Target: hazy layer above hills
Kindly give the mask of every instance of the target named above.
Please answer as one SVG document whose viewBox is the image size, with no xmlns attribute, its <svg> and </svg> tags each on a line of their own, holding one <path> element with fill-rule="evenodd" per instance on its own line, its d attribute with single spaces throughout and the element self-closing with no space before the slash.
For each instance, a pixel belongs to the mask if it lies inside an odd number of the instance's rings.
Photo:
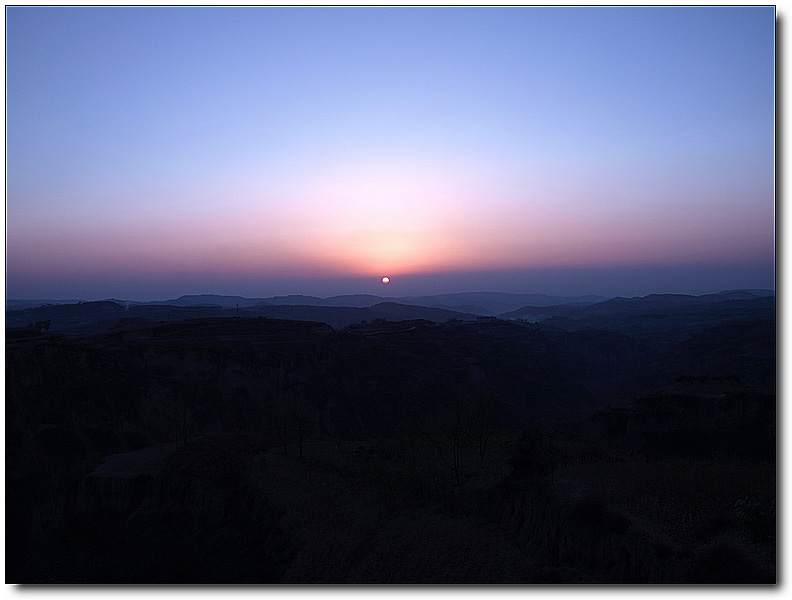
<svg viewBox="0 0 792 600">
<path fill-rule="evenodd" d="M 668 294 L 658 294 L 635 298 L 615 298 L 599 303 L 585 306 L 563 305 L 545 307 L 529 306 L 498 316 L 502 318 L 537 322 L 567 330 L 598 329 L 622 333 L 646 343 L 666 345 L 686 339 L 706 328 L 715 326 L 725 320 L 775 319 L 776 303 L 774 293 L 768 290 L 755 290 L 751 292 L 739 290 L 699 296 Z"/>
<path fill-rule="evenodd" d="M 174 324 L 185 320 L 225 318 L 230 324 L 238 320 L 261 318 L 324 323 L 335 329 L 361 329 L 360 323 L 367 323 L 371 331 L 365 334 L 376 333 L 396 322 L 421 320 L 435 323 L 464 322 L 482 325 L 492 321 L 504 325 L 531 325 L 526 323 L 504 323 L 509 320 L 538 322 L 544 330 L 566 335 L 572 333 L 627 336 L 630 341 L 654 352 L 670 352 L 662 366 L 656 365 L 659 371 L 681 371 L 677 357 L 691 353 L 701 357 L 708 351 L 729 346 L 737 330 L 740 340 L 751 340 L 760 323 L 766 340 L 773 337 L 777 301 L 770 290 L 737 290 L 699 296 L 659 294 L 638 298 L 616 298 L 592 304 L 572 303 L 544 306 L 527 306 L 499 315 L 499 320 L 438 307 L 381 301 L 369 306 L 350 306 L 351 303 L 365 304 L 380 299 L 375 296 L 341 296 L 325 299 L 300 296 L 290 296 L 263 300 L 221 296 L 186 296 L 166 304 L 123 304 L 118 301 L 105 301 L 49 305 L 6 312 L 7 339 L 12 340 L 56 334 L 91 334 L 170 322 Z M 456 294 L 447 296 L 423 297 L 431 301 L 512 302 L 525 297 L 515 294 Z M 742 364 L 774 353 L 774 348 L 741 341 L 741 348 L 748 348 L 740 357 Z M 718 337 L 718 326 L 729 323 L 728 335 Z M 708 363 L 720 365 L 721 359 L 707 354 Z M 534 301 L 549 301 L 552 297 L 533 295 Z M 708 337 L 699 337 L 707 330 L 714 332 Z M 341 305 L 319 304 L 330 301 Z M 497 329 L 498 335 L 508 330 Z"/>
<path fill-rule="evenodd" d="M 146 304 L 125 306 L 114 301 L 100 301 L 74 304 L 48 305 L 6 312 L 6 327 L 27 328 L 70 334 L 83 334 L 96 333 L 135 323 L 181 321 L 186 319 L 231 317 L 279 319 L 322 322 L 339 329 L 366 321 L 378 320 L 397 321 L 420 319 L 436 322 L 444 322 L 454 319 L 466 321 L 475 321 L 478 315 L 438 308 L 383 302 L 368 307 L 326 306 L 291 304 L 275 305 L 261 302 L 253 306 L 228 308 L 215 304 L 200 303 L 192 305 Z"/>
<path fill-rule="evenodd" d="M 341 295 L 324 298 L 302 295 L 277 296 L 261 298 L 251 298 L 211 294 L 186 295 L 173 299 L 142 302 L 131 300 L 109 300 L 124 305 L 216 306 L 227 308 L 246 308 L 258 305 L 329 306 L 342 307 L 367 308 L 383 302 L 387 302 L 444 309 L 489 316 L 511 311 L 527 305 L 546 306 L 572 303 L 587 304 L 604 301 L 605 297 L 591 295 L 583 296 L 550 296 L 543 294 L 522 294 L 487 292 L 462 292 L 458 293 L 425 296 L 383 297 L 366 294 Z M 61 300 L 43 300 L 6 300 L 6 310 L 16 310 L 51 304 L 74 304 L 81 301 L 75 299 Z"/>
<path fill-rule="evenodd" d="M 377 319 L 392 321 L 415 319 L 443 322 L 453 319 L 468 321 L 484 316 L 542 322 L 564 329 L 598 328 L 633 335 L 662 335 L 668 343 L 690 335 L 704 327 L 712 326 L 724 318 L 772 318 L 775 314 L 775 298 L 772 290 L 736 290 L 698 296 L 675 294 L 658 294 L 633 298 L 615 298 L 593 303 L 594 296 L 556 297 L 537 294 L 466 293 L 400 298 L 396 301 L 369 295 L 336 296 L 324 299 L 310 296 L 283 296 L 264 299 L 214 295 L 197 295 L 159 302 L 138 303 L 119 300 L 93 302 L 46 304 L 30 308 L 31 301 L 8 300 L 5 327 L 36 327 L 66 333 L 93 333 L 136 322 L 175 321 L 192 318 L 221 317 L 257 317 L 325 322 L 335 329 Z M 496 311 L 527 299 L 534 303 L 506 311 Z"/>
<path fill-rule="evenodd" d="M 626 298 L 622 297 L 616 297 L 603 301 L 588 303 L 584 306 L 559 306 L 565 303 L 557 303 L 553 305 L 535 303 L 526 305 L 512 311 L 501 314 L 502 318 L 525 318 L 525 315 L 539 315 L 543 317 L 557 315 L 580 314 L 590 314 L 624 310 L 637 311 L 660 307 L 705 305 L 730 300 L 748 300 L 758 298 L 775 297 L 775 291 L 766 289 L 755 289 L 753 290 L 729 290 L 720 292 L 716 294 L 707 294 L 698 296 L 682 294 L 653 294 L 641 297 Z"/>
</svg>

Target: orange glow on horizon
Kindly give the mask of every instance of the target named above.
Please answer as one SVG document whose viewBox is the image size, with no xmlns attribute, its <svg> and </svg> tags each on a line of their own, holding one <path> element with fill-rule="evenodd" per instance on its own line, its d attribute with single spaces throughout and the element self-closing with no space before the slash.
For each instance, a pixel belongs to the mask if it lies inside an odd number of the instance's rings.
<svg viewBox="0 0 792 600">
<path fill-rule="evenodd" d="M 757 245 L 760 227 L 722 243 L 723 233 L 740 221 L 748 221 L 746 214 L 708 213 L 706 233 L 700 231 L 702 220 L 671 215 L 662 219 L 648 210 L 627 218 L 554 197 L 534 187 L 516 193 L 501 185 L 477 182 L 474 168 L 469 173 L 441 162 L 406 164 L 396 161 L 340 164 L 286 191 L 243 190 L 244 201 L 230 209 L 224 202 L 188 219 L 176 212 L 155 222 L 144 219 L 132 224 L 120 221 L 85 222 L 72 232 L 40 229 L 19 240 L 9 239 L 7 252 L 25 257 L 20 268 L 41 273 L 211 273 L 237 276 L 303 278 L 361 277 L 373 281 L 413 275 L 518 269 L 697 261 L 760 260 L 774 256 L 774 239 Z"/>
</svg>

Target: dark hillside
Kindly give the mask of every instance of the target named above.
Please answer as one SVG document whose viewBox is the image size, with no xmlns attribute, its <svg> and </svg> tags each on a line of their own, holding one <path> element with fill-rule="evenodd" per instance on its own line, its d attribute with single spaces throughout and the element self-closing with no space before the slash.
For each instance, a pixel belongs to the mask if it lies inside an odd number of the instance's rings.
<svg viewBox="0 0 792 600">
<path fill-rule="evenodd" d="M 774 524 L 775 320 L 725 319 L 669 346 L 641 342 L 657 338 L 584 327 L 569 328 L 485 318 L 440 323 L 420 318 L 397 321 L 374 317 L 339 331 L 322 322 L 227 316 L 175 319 L 223 308 L 145 306 L 128 310 L 114 303 L 84 303 L 66 313 L 70 327 L 91 326 L 91 316 L 123 325 L 90 334 L 67 335 L 43 324 L 6 330 L 6 496 L 9 581 L 44 582 L 549 582 L 633 582 L 770 581 L 774 556 L 767 532 Z M 732 479 L 703 494 L 694 487 L 702 472 Z M 684 486 L 667 493 L 652 485 L 654 469 Z M 370 309 L 405 316 L 427 309 L 384 303 Z M 363 310 L 357 308 L 268 306 L 262 309 Z M 705 524 L 711 505 L 725 514 L 721 521 Z M 715 568 L 718 556 L 729 556 L 734 569 Z M 667 505 L 648 504 L 643 490 L 648 490 Z M 171 321 L 143 318 L 167 309 Z"/>
<path fill-rule="evenodd" d="M 114 302 L 88 302 L 70 305 L 47 305 L 23 310 L 6 312 L 6 327 L 35 329 L 72 334 L 92 334 L 131 324 L 149 322 L 176 322 L 188 319 L 224 317 L 264 318 L 291 320 L 324 322 L 336 329 L 375 319 L 398 321 L 410 319 L 424 319 L 437 322 L 444 322 L 451 319 L 476 320 L 476 315 L 463 313 L 439 308 L 406 305 L 390 302 L 382 302 L 366 307 L 332 306 L 301 304 L 271 304 L 267 302 L 260 302 L 252 306 L 231 307 L 208 303 L 189 303 L 177 305 L 153 303 L 137 304 L 126 307 Z M 201 296 L 205 300 L 212 300 L 209 296 Z"/>
<path fill-rule="evenodd" d="M 775 296 L 757 297 L 746 292 L 736 292 L 732 294 L 715 294 L 704 296 L 666 295 L 654 295 L 641 298 L 617 298 L 587 306 L 564 305 L 549 307 L 527 307 L 505 314 L 500 317 L 537 321 L 568 330 L 589 328 L 613 331 L 627 335 L 655 349 L 666 349 L 671 344 L 683 341 L 725 321 L 775 320 L 776 307 Z"/>
<path fill-rule="evenodd" d="M 683 374 L 700 377 L 729 377 L 746 384 L 762 387 L 769 391 L 774 391 L 776 386 L 776 323 L 774 319 L 763 319 L 759 320 L 729 320 L 707 329 L 684 341 L 676 343 L 660 355 L 655 371 L 659 374 Z"/>
</svg>

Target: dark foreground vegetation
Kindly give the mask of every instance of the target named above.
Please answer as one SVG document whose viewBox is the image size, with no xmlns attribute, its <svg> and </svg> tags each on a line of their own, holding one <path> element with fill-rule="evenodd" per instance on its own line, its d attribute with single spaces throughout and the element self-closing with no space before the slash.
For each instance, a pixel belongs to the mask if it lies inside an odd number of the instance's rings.
<svg viewBox="0 0 792 600">
<path fill-rule="evenodd" d="M 368 322 L 336 332 L 324 323 L 229 317 L 129 324 L 93 334 L 65 335 L 41 326 L 6 330 L 6 580 L 10 583 L 386 583 L 773 583 L 776 579 L 776 471 L 775 322 L 774 306 L 704 323 L 676 316 L 665 330 L 654 312 L 646 329 L 631 317 L 634 332 L 486 319 L 437 323 L 423 320 Z"/>
</svg>

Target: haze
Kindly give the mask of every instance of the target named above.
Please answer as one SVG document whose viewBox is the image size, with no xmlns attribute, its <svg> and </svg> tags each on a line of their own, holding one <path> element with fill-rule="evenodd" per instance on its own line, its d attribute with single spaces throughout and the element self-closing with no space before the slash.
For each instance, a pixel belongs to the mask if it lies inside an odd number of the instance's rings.
<svg viewBox="0 0 792 600">
<path fill-rule="evenodd" d="M 482 290 L 558 294 L 642 295 L 661 291 L 699 294 L 735 288 L 775 288 L 774 122 L 775 8 L 771 7 L 506 8 L 116 8 L 6 7 L 7 298 L 166 298 L 194 292 L 243 295 L 372 293 L 393 296 Z"/>
</svg>

